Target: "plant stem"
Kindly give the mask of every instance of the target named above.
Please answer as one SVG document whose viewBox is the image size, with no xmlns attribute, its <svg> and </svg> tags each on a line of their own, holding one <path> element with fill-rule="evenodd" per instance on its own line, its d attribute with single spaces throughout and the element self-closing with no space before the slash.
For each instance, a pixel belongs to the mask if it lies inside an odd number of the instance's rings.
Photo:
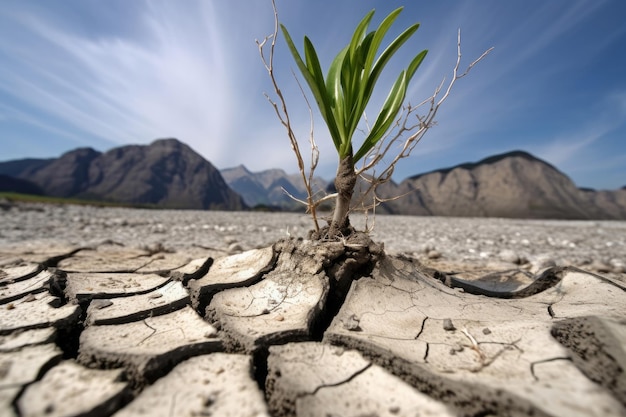
<svg viewBox="0 0 626 417">
<path fill-rule="evenodd" d="M 350 233 L 349 226 L 350 226 L 349 217 L 350 204 L 356 183 L 357 178 L 354 166 L 352 151 L 350 151 L 348 155 L 342 159 L 340 159 L 335 180 L 335 186 L 337 193 L 336 203 L 328 233 L 328 238 L 333 238 L 347 235 Z"/>
</svg>

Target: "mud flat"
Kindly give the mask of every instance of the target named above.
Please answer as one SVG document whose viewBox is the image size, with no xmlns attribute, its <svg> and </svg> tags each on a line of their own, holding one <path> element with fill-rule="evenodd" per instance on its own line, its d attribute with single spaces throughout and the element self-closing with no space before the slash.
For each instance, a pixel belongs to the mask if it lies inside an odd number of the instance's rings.
<svg viewBox="0 0 626 417">
<path fill-rule="evenodd" d="M 338 242 L 316 242 L 303 239 L 311 227 L 309 218 L 299 214 L 138 210 L 71 206 L 17 205 L 0 210 L 0 416 L 161 416 L 182 415 L 257 416 L 626 416 L 626 287 L 625 283 L 626 222 L 542 221 L 378 216 L 371 237 L 356 235 Z M 355 223 L 362 228 L 366 219 L 357 216 Z"/>
</svg>

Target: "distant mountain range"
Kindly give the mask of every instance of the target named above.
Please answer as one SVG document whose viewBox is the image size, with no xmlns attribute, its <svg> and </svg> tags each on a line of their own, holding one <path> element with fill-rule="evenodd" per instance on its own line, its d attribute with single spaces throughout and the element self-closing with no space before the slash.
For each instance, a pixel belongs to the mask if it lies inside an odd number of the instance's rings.
<svg viewBox="0 0 626 417">
<path fill-rule="evenodd" d="M 286 173 L 278 168 L 252 173 L 242 165 L 219 171 L 188 146 L 175 139 L 162 139 L 145 146 L 133 145 L 119 147 L 103 153 L 87 148 L 79 148 L 52 159 L 25 159 L 0 162 L 0 191 L 16 191 L 26 193 L 109 201 L 130 204 L 144 204 L 167 208 L 240 210 L 258 206 L 283 210 L 303 209 L 286 192 L 302 200 L 306 195 L 299 175 Z M 377 195 L 388 200 L 377 208 L 378 213 L 421 215 L 575 219 L 626 219 L 626 187 L 612 191 L 599 191 L 578 188 L 568 177 L 553 166 L 525 152 L 515 151 L 490 157 L 475 163 L 468 163 L 413 176 L 397 183 L 391 181 L 378 188 Z M 332 191 L 332 183 L 316 177 L 315 191 Z"/>
<path fill-rule="evenodd" d="M 271 169 L 254 173 L 247 170 L 245 166 L 241 165 L 236 167 L 221 170 L 221 174 L 229 186 L 243 197 L 245 202 L 251 207 L 262 206 L 287 210 L 295 210 L 304 207 L 290 196 L 303 200 L 306 200 L 306 191 L 300 174 L 288 174 L 280 169 Z M 314 192 L 322 192 L 328 187 L 328 181 L 318 177 L 314 179 Z"/>
<path fill-rule="evenodd" d="M 101 153 L 90 148 L 80 148 L 66 153 L 55 159 L 24 159 L 0 163 L 0 174 L 31 182 L 51 196 L 79 198 L 142 205 L 154 205 L 165 208 L 240 210 L 247 208 L 241 196 L 230 189 L 217 169 L 188 146 L 175 139 L 162 139 L 145 146 L 133 145 L 120 147 Z"/>
</svg>

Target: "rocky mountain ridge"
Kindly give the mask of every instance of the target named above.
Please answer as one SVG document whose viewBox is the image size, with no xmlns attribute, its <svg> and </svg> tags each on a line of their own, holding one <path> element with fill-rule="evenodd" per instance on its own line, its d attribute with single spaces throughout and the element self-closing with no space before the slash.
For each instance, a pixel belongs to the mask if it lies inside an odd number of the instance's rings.
<svg viewBox="0 0 626 417">
<path fill-rule="evenodd" d="M 0 162 L 0 174 L 33 184 L 48 195 L 106 200 L 135 204 L 150 204 L 160 207 L 176 208 L 237 210 L 259 206 L 282 210 L 301 210 L 301 206 L 286 193 L 302 199 L 306 196 L 299 174 L 289 174 L 278 168 L 253 173 L 242 165 L 220 171 L 186 145 L 175 139 L 163 139 L 146 146 L 132 145 L 116 148 L 104 153 L 88 148 L 81 148 L 68 152 L 56 159 L 29 159 Z M 514 151 L 489 157 L 477 162 L 467 163 L 416 175 L 397 183 L 391 181 L 378 188 L 377 195 L 387 200 L 378 207 L 377 212 L 393 214 L 480 217 L 580 219 L 613 219 L 626 220 L 626 188 L 609 191 L 599 191 L 577 187 L 572 180 L 552 165 L 524 151 Z M 316 177 L 315 192 L 332 192 L 332 183 Z M 372 201 L 369 195 L 363 202 L 368 205 Z M 359 190 L 367 187 L 358 185 L 354 203 Z M 4 184 L 10 180 L 0 180 Z"/>
<path fill-rule="evenodd" d="M 0 174 L 31 182 L 42 189 L 47 195 L 108 201 L 130 204 L 152 205 L 165 208 L 238 210 L 248 208 L 241 197 L 230 189 L 216 168 L 188 146 L 175 139 L 160 139 L 148 145 L 132 145 L 115 148 L 103 153 L 90 148 L 80 148 L 66 153 L 55 159 L 27 159 L 0 163 Z"/>
<path fill-rule="evenodd" d="M 229 186 L 243 197 L 245 202 L 251 207 L 263 206 L 285 210 L 301 210 L 303 206 L 294 200 L 290 195 L 299 199 L 306 199 L 306 192 L 300 174 L 287 174 L 283 169 L 270 169 L 258 172 L 252 172 L 242 165 L 221 170 L 222 175 Z M 321 192 L 326 189 L 328 182 L 317 176 L 314 180 L 314 191 Z"/>
<path fill-rule="evenodd" d="M 392 183 L 385 184 L 378 192 L 380 196 L 388 198 L 400 195 L 405 197 L 384 203 L 382 208 L 390 213 L 421 215 L 484 217 L 579 219 L 626 219 L 626 193 L 624 189 L 609 191 L 598 191 L 578 188 L 571 179 L 550 164 L 524 151 L 514 151 L 489 157 L 475 163 L 467 163 L 410 177 L 398 184 Z"/>
</svg>

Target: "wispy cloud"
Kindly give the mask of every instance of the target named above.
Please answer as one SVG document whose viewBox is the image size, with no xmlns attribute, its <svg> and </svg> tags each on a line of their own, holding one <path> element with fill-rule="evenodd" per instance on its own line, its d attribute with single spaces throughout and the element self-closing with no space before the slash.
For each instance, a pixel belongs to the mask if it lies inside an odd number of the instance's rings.
<svg viewBox="0 0 626 417">
<path fill-rule="evenodd" d="M 601 148 L 607 148 L 606 143 L 612 140 L 611 136 L 626 125 L 626 95 L 612 92 L 597 104 L 593 112 L 570 128 L 553 135 L 545 135 L 536 143 L 528 147 L 530 151 L 560 167 L 569 171 L 576 171 L 591 162 L 590 155 L 601 152 Z M 614 158 L 617 155 L 610 155 Z"/>
<path fill-rule="evenodd" d="M 538 156 L 551 162 L 561 167 L 568 166 L 572 160 L 578 156 L 600 140 L 612 130 L 604 126 L 595 129 L 590 128 L 588 132 L 576 133 L 570 136 L 560 135 L 558 137 L 550 139 L 547 143 L 539 145 L 531 145 L 529 150 Z"/>
<path fill-rule="evenodd" d="M 0 88 L 32 106 L 65 120 L 68 124 L 84 132 L 121 143 L 144 142 L 163 136 L 172 136 L 197 144 L 205 142 L 212 155 L 219 161 L 230 148 L 228 140 L 233 125 L 241 122 L 238 106 L 236 62 L 237 58 L 229 49 L 227 22 L 222 22 L 211 2 L 187 2 L 185 9 L 168 2 L 152 3 L 143 12 L 141 23 L 143 33 L 137 38 L 104 37 L 89 38 L 62 27 L 51 25 L 35 16 L 17 16 L 25 29 L 38 37 L 27 54 L 17 54 L 17 65 L 0 69 Z M 27 78 L 21 74 L 25 65 L 32 71 Z M 11 48 L 6 39 L 2 46 Z"/>
</svg>

